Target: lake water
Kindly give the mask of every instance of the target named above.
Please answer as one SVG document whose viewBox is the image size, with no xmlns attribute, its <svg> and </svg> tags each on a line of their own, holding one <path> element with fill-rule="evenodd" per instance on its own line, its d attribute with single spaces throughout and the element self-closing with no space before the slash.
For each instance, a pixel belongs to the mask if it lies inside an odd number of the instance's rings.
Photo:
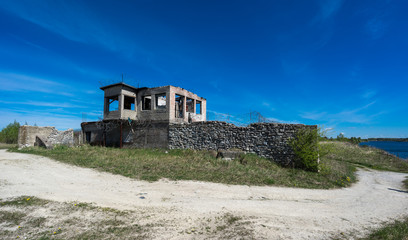
<svg viewBox="0 0 408 240">
<path fill-rule="evenodd" d="M 384 141 L 370 141 L 368 142 L 363 142 L 359 144 L 362 145 L 366 145 L 377 148 L 382 149 L 394 155 L 399 156 L 399 157 L 407 160 L 408 158 L 408 142 L 404 142 Z"/>
</svg>

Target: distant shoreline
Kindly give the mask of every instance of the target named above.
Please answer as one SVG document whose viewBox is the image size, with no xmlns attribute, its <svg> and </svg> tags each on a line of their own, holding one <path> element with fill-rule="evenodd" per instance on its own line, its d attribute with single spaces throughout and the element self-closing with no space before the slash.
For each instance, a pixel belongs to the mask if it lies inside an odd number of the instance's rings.
<svg viewBox="0 0 408 240">
<path fill-rule="evenodd" d="M 408 138 L 369 138 L 367 139 L 361 139 L 364 141 L 387 141 L 402 142 L 408 142 Z"/>
</svg>

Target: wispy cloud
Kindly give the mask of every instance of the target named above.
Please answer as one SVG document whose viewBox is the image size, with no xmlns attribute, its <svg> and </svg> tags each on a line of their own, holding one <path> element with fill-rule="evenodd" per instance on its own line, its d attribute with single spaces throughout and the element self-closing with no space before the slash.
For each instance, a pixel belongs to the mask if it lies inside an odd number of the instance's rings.
<svg viewBox="0 0 408 240">
<path fill-rule="evenodd" d="M 318 0 L 318 4 L 320 8 L 320 12 L 322 20 L 325 20 L 337 13 L 343 4 L 344 0 Z"/>
<path fill-rule="evenodd" d="M 300 117 L 307 119 L 318 121 L 326 122 L 331 124 L 338 123 L 357 123 L 366 124 L 372 122 L 376 117 L 385 113 L 386 112 L 374 112 L 376 113 L 369 112 L 364 110 L 366 110 L 376 103 L 376 100 L 358 108 L 352 109 L 348 109 L 335 113 L 331 113 L 326 111 L 324 112 L 305 112 L 300 114 Z"/>
<path fill-rule="evenodd" d="M 85 106 L 70 104 L 72 103 L 60 102 L 62 103 L 48 102 L 29 101 L 23 101 L 19 102 L 15 101 L 14 102 L 10 101 L 4 101 L 0 100 L 0 103 L 6 104 L 19 105 L 25 105 L 43 107 L 50 107 L 69 108 L 85 108 Z"/>
<path fill-rule="evenodd" d="M 386 22 L 381 19 L 381 17 L 377 17 L 370 19 L 366 24 L 365 29 L 372 38 L 373 39 L 378 39 L 382 37 L 385 33 L 387 28 Z"/>
<path fill-rule="evenodd" d="M 260 104 L 265 107 L 270 111 L 275 111 L 276 109 L 274 108 L 272 103 L 267 101 L 264 101 Z"/>
<path fill-rule="evenodd" d="M 316 120 L 321 120 L 327 116 L 328 115 L 327 112 L 303 112 L 305 113 L 301 113 L 300 116 L 305 119 Z"/>
<path fill-rule="evenodd" d="M 39 49 L 43 51 L 48 51 L 47 49 L 36 44 L 32 42 L 17 36 L 13 34 L 8 33 L 10 34 L 9 35 L 18 41 L 32 47 Z"/>
<path fill-rule="evenodd" d="M 3 72 L 2 73 L 0 69 L 0 80 L 2 84 L 0 86 L 0 91 L 14 91 L 19 92 L 23 91 L 36 92 L 47 93 L 66 96 L 73 96 L 73 94 L 63 90 L 69 89 L 70 87 L 58 81 L 49 80 L 44 78 L 36 77 L 23 74 L 15 73 Z"/>
<path fill-rule="evenodd" d="M 40 2 L 25 0 L 19 1 L 2 1 L 0 7 L 21 18 L 40 26 L 69 40 L 93 45 L 95 44 L 106 49 L 116 52 L 120 52 L 126 55 L 131 55 L 136 50 L 140 52 L 145 50 L 139 48 L 124 36 L 115 31 L 113 26 L 102 18 L 98 16 L 82 2 L 78 1 L 46 0 Z"/>
<path fill-rule="evenodd" d="M 370 89 L 367 90 L 363 93 L 361 97 L 365 99 L 369 99 L 373 97 L 377 94 L 377 91 Z"/>
<path fill-rule="evenodd" d="M 284 120 L 276 118 L 262 116 L 262 119 L 258 119 L 255 115 L 255 119 L 251 119 L 251 114 L 249 113 L 245 114 L 235 115 L 209 110 L 207 110 L 207 120 L 223 121 L 227 122 L 232 123 L 237 126 L 245 126 L 251 123 L 251 122 L 255 122 L 259 120 L 262 120 L 267 122 L 288 123 L 294 124 L 298 124 L 299 122 L 295 120 Z"/>
</svg>

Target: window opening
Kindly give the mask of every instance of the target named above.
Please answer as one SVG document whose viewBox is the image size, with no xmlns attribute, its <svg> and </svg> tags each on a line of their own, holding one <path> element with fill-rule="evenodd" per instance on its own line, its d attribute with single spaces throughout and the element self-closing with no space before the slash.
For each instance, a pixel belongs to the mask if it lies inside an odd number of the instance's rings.
<svg viewBox="0 0 408 240">
<path fill-rule="evenodd" d="M 156 109 L 166 109 L 166 94 L 164 93 L 162 94 L 156 94 Z"/>
<path fill-rule="evenodd" d="M 187 98 L 186 103 L 186 112 L 193 113 L 194 113 L 194 100 L 190 98 Z"/>
<path fill-rule="evenodd" d="M 134 97 L 124 96 L 124 109 L 131 110 L 135 111 L 133 110 L 135 110 L 135 99 Z"/>
<path fill-rule="evenodd" d="M 142 99 L 142 110 L 151 110 L 151 96 L 143 96 Z"/>
<path fill-rule="evenodd" d="M 196 114 L 202 114 L 201 103 L 201 101 L 196 101 Z"/>
<path fill-rule="evenodd" d="M 119 109 L 119 105 L 118 96 L 112 96 L 114 97 L 110 97 L 106 98 L 108 99 L 108 112 L 113 111 L 117 111 Z"/>
<path fill-rule="evenodd" d="M 175 98 L 175 117 L 178 118 L 183 118 L 183 106 L 184 96 L 178 95 L 176 93 Z"/>
</svg>

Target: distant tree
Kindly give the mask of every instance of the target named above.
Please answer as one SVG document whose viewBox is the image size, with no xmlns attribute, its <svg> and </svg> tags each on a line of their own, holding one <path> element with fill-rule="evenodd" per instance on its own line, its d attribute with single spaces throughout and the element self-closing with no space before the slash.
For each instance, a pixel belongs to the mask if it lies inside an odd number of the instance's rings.
<svg viewBox="0 0 408 240">
<path fill-rule="evenodd" d="M 336 139 L 339 141 L 345 141 L 346 139 L 343 133 L 340 133 L 337 137 Z"/>
<path fill-rule="evenodd" d="M 357 145 L 361 143 L 361 141 L 362 141 L 360 137 L 356 138 L 357 137 L 351 137 L 349 140 L 349 142 L 353 144 L 357 144 Z"/>
<path fill-rule="evenodd" d="M 11 123 L 4 128 L 2 130 L 0 133 L 0 142 L 12 144 L 16 144 L 18 140 L 18 134 L 20 125 L 17 121 L 13 121 L 15 122 Z"/>
</svg>

